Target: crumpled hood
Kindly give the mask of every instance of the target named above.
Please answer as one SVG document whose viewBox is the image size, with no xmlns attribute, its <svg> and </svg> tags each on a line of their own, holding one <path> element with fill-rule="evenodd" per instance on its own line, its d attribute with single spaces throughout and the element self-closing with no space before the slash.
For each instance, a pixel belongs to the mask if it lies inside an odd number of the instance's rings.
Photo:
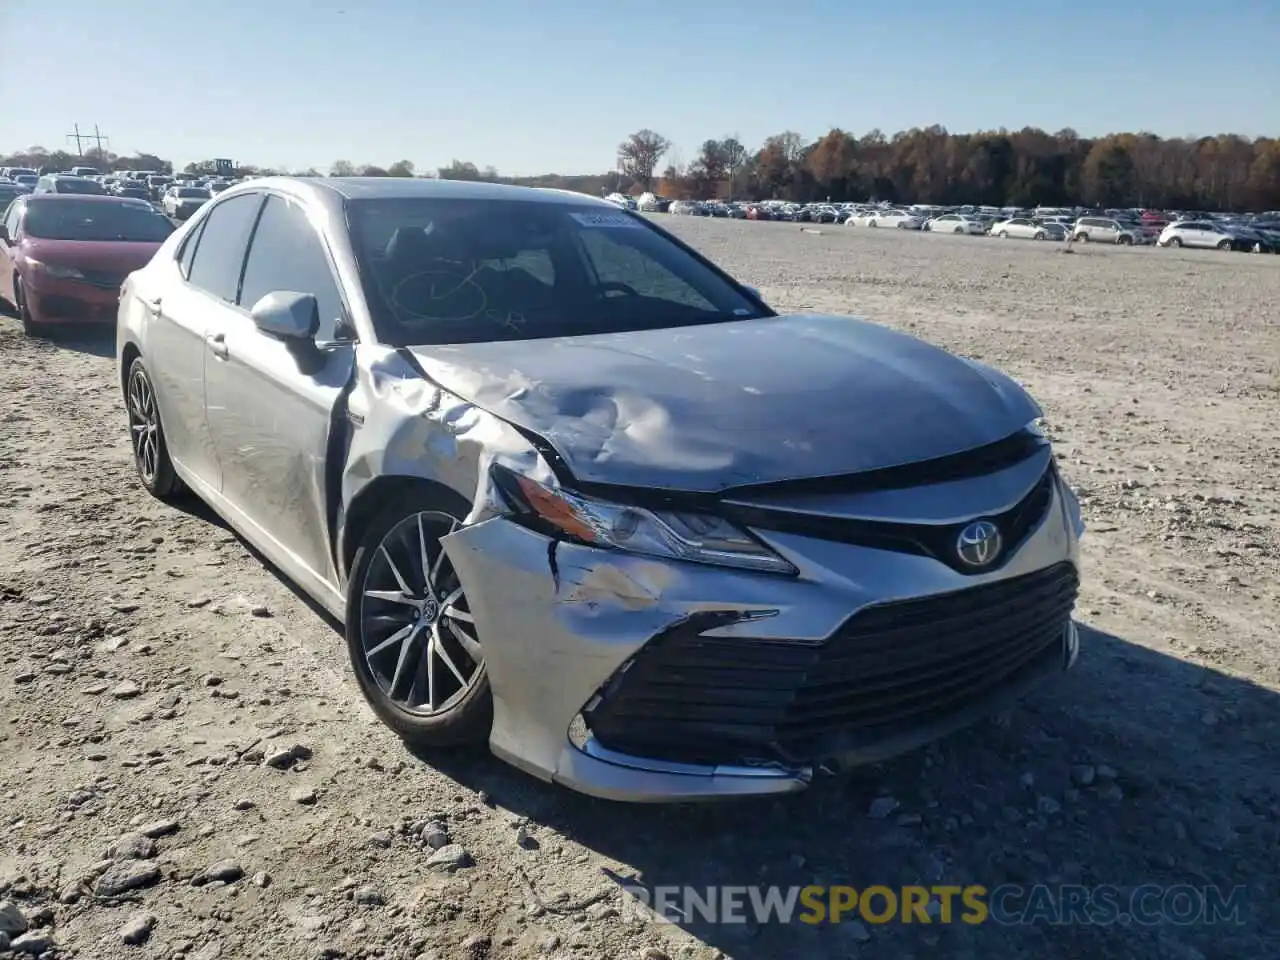
<svg viewBox="0 0 1280 960">
<path fill-rule="evenodd" d="M 1007 437 L 1041 414 L 1036 404 L 1014 381 L 990 368 L 968 362 L 915 338 L 863 320 L 815 315 L 794 315 L 678 328 L 559 339 L 410 347 L 428 375 L 447 390 L 547 440 L 580 481 L 709 493 L 748 484 L 856 473 L 965 451 Z"/>
</svg>

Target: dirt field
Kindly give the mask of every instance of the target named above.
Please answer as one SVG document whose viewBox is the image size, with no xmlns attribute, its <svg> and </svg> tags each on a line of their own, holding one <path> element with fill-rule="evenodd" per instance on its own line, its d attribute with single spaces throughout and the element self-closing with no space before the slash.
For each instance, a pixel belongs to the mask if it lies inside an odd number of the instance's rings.
<svg viewBox="0 0 1280 960">
<path fill-rule="evenodd" d="M 667 218 L 661 220 L 785 309 L 862 314 L 1007 369 L 1043 401 L 1065 472 L 1081 491 L 1088 522 L 1080 619 L 1087 626 L 1079 669 L 1009 714 L 892 764 L 822 781 L 793 801 L 690 808 L 629 807 L 593 801 L 542 785 L 487 758 L 415 758 L 372 719 L 348 674 L 338 632 L 204 511 L 178 512 L 149 499 L 134 481 L 109 340 L 29 341 L 10 318 L 0 319 L 0 890 L 24 918 L 0 905 L 0 931 L 30 924 L 25 948 L 65 957 L 254 958 L 824 958 L 1264 958 L 1280 955 L 1280 350 L 1280 257 L 1087 247 L 1063 256 L 1057 245 L 826 227 Z M 999 884 L 1174 885 L 1246 887 L 1238 922 L 1168 924 L 644 924 L 627 908 L 618 878 L 653 884 Z M 474 863 L 451 872 L 437 862 L 460 855 L 450 841 Z"/>
</svg>

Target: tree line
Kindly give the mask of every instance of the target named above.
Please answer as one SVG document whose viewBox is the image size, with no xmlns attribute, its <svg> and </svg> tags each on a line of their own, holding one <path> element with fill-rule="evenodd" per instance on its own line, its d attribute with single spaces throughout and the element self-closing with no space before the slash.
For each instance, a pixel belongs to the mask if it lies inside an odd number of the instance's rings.
<svg viewBox="0 0 1280 960">
<path fill-rule="evenodd" d="M 1123 133 L 1088 139 L 1067 128 L 1051 134 L 1035 128 L 954 134 L 939 126 L 898 132 L 890 138 L 877 129 L 859 137 L 836 127 L 812 142 L 791 131 L 769 137 L 755 153 L 748 153 L 736 137 L 706 140 L 691 163 L 680 163 L 666 138 L 646 128 L 618 145 L 618 170 L 634 181 L 649 187 L 661 169 L 661 180 L 694 199 L 726 187 L 732 195 L 805 201 L 824 199 L 1032 207 L 1039 205 L 1229 210 L 1280 210 L 1280 138 L 1249 139 L 1229 134 L 1195 139 L 1163 138 L 1147 133 Z"/>
<path fill-rule="evenodd" d="M 1037 205 L 1229 210 L 1280 210 L 1280 138 L 1249 139 L 1231 134 L 1198 138 L 1161 138 L 1149 133 L 1123 133 L 1085 139 L 1069 128 L 1051 134 L 1035 128 L 956 134 L 936 125 L 887 135 L 876 129 L 859 137 L 836 127 L 812 142 L 789 130 L 768 138 L 753 152 L 734 135 L 703 141 L 692 161 L 683 162 L 669 140 L 651 129 L 638 130 L 618 145 L 615 170 L 594 174 L 503 177 L 495 168 L 457 160 L 423 174 L 408 159 L 382 166 L 339 160 L 329 165 L 327 176 L 423 176 L 547 186 L 593 194 L 660 187 L 665 194 L 697 199 L 726 194 L 746 199 L 851 200 L 1032 207 Z M 79 155 L 35 147 L 0 158 L 0 165 L 61 168 L 89 164 L 102 170 L 149 169 L 172 173 L 172 163 L 148 152 L 126 157 L 95 149 Z M 282 170 L 240 164 L 239 175 L 291 174 L 322 177 L 319 169 Z M 214 174 L 214 160 L 187 163 L 185 171 L 196 174 Z"/>
</svg>

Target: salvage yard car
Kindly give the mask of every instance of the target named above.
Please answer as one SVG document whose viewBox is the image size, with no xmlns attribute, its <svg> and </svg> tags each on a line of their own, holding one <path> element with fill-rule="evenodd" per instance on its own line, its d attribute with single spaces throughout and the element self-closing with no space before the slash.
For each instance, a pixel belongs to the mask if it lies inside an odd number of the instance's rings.
<svg viewBox="0 0 1280 960">
<path fill-rule="evenodd" d="M 750 289 L 640 215 L 569 192 L 433 180 L 263 178 L 228 190 L 199 210 L 123 288 L 118 331 L 119 373 L 139 480 L 165 501 L 189 488 L 343 624 L 354 676 L 377 715 L 420 748 L 479 742 L 529 774 L 595 795 L 624 800 L 684 800 L 799 791 L 823 768 L 885 758 L 955 729 L 1075 662 L 1080 506 L 1057 472 L 1037 404 L 1010 377 L 885 327 L 853 318 L 778 314 Z"/>
<path fill-rule="evenodd" d="M 19 197 L 10 203 L 0 223 L 0 298 L 13 305 L 27 335 L 43 335 L 65 324 L 112 324 L 116 320 L 120 287 L 129 273 L 145 265 L 173 230 L 172 223 L 143 202 L 107 196 L 48 193 Z"/>
</svg>

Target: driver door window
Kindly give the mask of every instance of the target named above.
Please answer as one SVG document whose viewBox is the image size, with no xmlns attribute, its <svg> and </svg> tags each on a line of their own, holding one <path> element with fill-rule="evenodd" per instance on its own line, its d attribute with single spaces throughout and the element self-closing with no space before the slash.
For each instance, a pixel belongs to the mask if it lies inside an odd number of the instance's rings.
<svg viewBox="0 0 1280 960">
<path fill-rule="evenodd" d="M 634 290 L 638 296 L 662 300 L 699 310 L 714 311 L 718 308 L 694 288 L 652 258 L 612 236 L 609 229 L 586 229 L 579 232 L 582 247 L 588 263 L 600 284 L 622 284 Z M 620 229 L 617 233 L 628 233 Z"/>
<path fill-rule="evenodd" d="M 247 311 L 262 297 L 278 290 L 315 295 L 319 310 L 319 327 L 315 339 L 332 342 L 345 314 L 340 293 L 319 236 L 308 220 L 302 208 L 272 194 L 268 198 L 252 238 L 240 291 L 239 305 Z"/>
</svg>

